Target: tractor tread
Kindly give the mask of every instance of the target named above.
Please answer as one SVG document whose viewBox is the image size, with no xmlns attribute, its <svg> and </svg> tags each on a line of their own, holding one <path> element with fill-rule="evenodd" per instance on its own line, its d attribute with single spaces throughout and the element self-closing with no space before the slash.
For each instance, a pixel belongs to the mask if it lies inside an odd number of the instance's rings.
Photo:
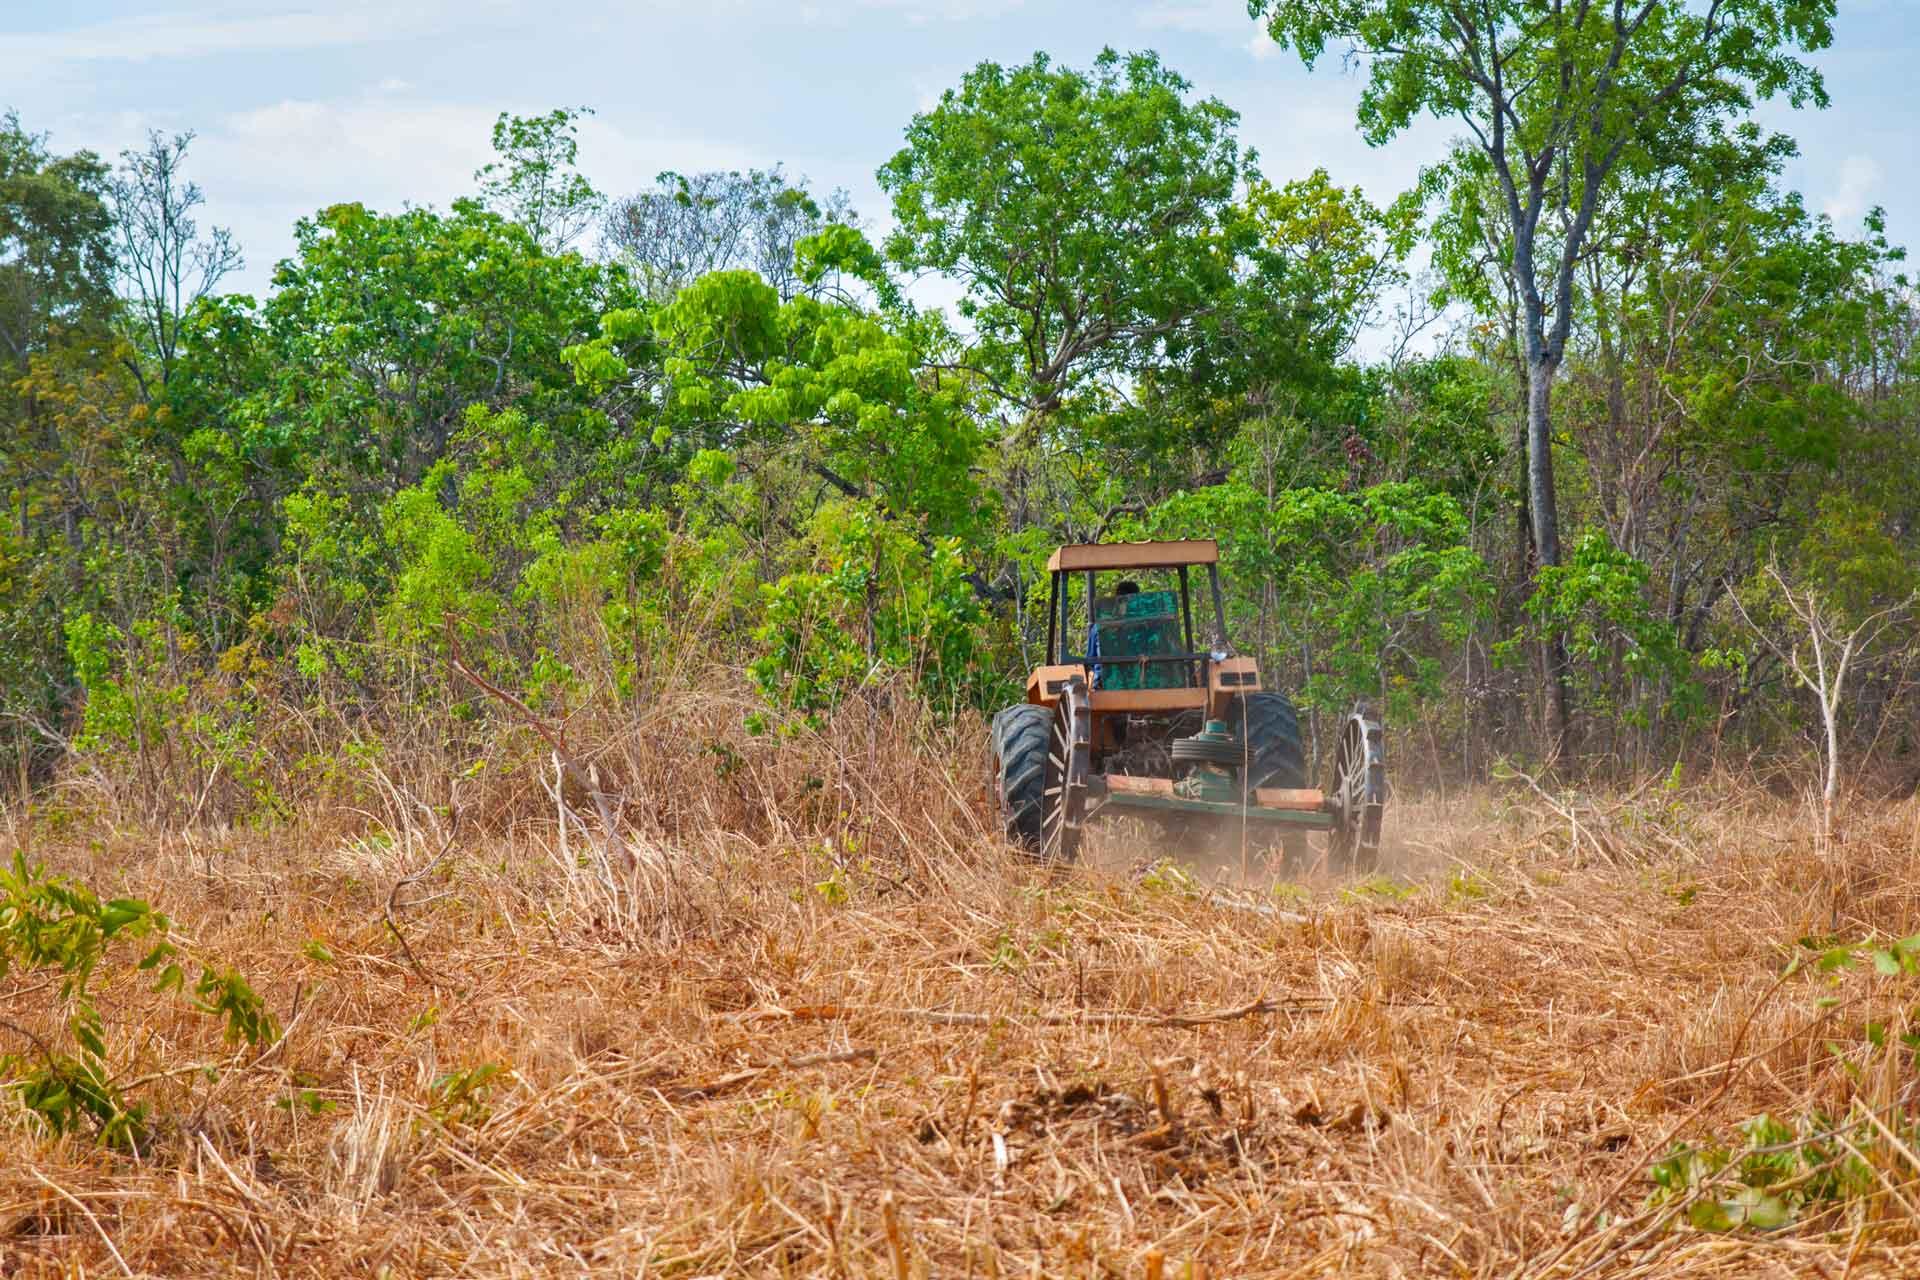
<svg viewBox="0 0 1920 1280">
<path fill-rule="evenodd" d="M 1028 849 L 1039 849 L 1041 842 L 1046 767 L 1051 718 L 1048 707 L 1023 702 L 1003 709 L 993 717 L 991 732 L 998 814 L 1005 838 Z"/>
<path fill-rule="evenodd" d="M 1246 782 L 1249 790 L 1262 787 L 1296 789 L 1306 787 L 1308 774 L 1297 714 L 1291 701 L 1281 693 L 1263 691 L 1240 695 L 1229 713 L 1229 727 L 1247 743 L 1250 762 Z"/>
</svg>

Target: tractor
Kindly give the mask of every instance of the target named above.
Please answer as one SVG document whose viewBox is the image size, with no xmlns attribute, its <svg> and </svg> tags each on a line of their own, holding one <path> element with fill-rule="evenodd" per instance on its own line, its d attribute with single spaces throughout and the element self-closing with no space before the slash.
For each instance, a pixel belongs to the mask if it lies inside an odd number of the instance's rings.
<svg viewBox="0 0 1920 1280">
<path fill-rule="evenodd" d="M 1327 789 L 1311 789 L 1296 711 L 1284 694 L 1265 689 L 1255 660 L 1234 655 L 1228 641 L 1216 542 L 1201 540 L 1065 545 L 1051 555 L 1046 660 L 1027 677 L 1025 701 L 998 712 L 991 725 L 990 788 L 1006 838 L 1050 862 L 1072 862 L 1090 821 L 1110 814 L 1159 819 L 1161 827 L 1187 833 L 1240 829 L 1259 847 L 1297 856 L 1308 832 L 1327 832 L 1330 861 L 1337 869 L 1371 870 L 1377 860 L 1385 792 L 1383 730 L 1362 706 L 1340 722 Z M 1196 645 L 1193 588 L 1199 570 L 1205 573 L 1212 631 L 1205 648 Z"/>
</svg>

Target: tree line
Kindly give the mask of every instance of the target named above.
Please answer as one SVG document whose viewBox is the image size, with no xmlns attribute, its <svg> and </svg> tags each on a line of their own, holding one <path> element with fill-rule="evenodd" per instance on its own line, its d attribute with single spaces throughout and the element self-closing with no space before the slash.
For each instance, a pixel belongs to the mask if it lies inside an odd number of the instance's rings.
<svg viewBox="0 0 1920 1280">
<path fill-rule="evenodd" d="M 1880 214 L 1841 228 L 1781 184 L 1794 142 L 1751 121 L 1759 97 L 1823 104 L 1827 88 L 1806 57 L 1831 41 L 1832 0 L 1592 3 L 1581 0 L 1254 0 L 1253 17 L 1310 64 L 1332 47 L 1363 59 L 1362 135 L 1382 145 L 1422 115 L 1457 126 L 1413 191 L 1380 201 L 1321 172 L 1268 175 L 1238 138 L 1239 116 L 1147 52 L 977 67 L 912 120 L 877 176 L 892 205 L 884 231 L 785 169 L 664 175 L 625 195 L 599 192 L 576 167 L 577 109 L 500 120 L 471 194 L 442 209 L 333 205 L 302 220 L 264 298 L 226 292 L 241 246 L 203 221 L 188 136 L 157 136 L 113 165 L 3 119 L 0 140 L 0 727 L 28 788 L 73 769 L 113 778 L 144 816 L 178 820 L 276 816 L 420 740 L 478 742 L 480 711 L 444 674 L 453 644 L 542 712 L 639 707 L 708 660 L 738 666 L 760 693 L 755 730 L 798 732 L 845 700 L 909 688 L 938 715 L 1007 702 L 1045 639 L 1043 560 L 1060 541 L 1198 535 L 1221 540 L 1233 640 L 1299 696 L 1310 725 L 1367 698 L 1395 730 L 1402 775 L 1472 780 L 1506 760 L 1617 775 L 1818 752 L 1830 767 L 1858 756 L 1913 784 L 1920 446 L 1916 296 Z M 916 302 L 914 281 L 937 275 L 960 296 L 951 313 Z"/>
</svg>

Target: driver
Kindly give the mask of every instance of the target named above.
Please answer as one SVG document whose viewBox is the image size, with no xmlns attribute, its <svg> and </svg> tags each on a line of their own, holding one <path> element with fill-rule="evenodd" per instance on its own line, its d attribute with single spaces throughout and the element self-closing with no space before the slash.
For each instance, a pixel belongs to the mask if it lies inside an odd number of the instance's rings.
<svg viewBox="0 0 1920 1280">
<path fill-rule="evenodd" d="M 1090 663 L 1091 687 L 1099 688 L 1101 680 L 1101 667 L 1094 661 L 1099 655 L 1099 644 L 1097 610 L 1090 602 L 1090 614 L 1087 653 Z M 1115 598 L 1122 598 L 1140 593 L 1139 583 L 1129 579 L 1117 584 L 1113 593 Z"/>
</svg>

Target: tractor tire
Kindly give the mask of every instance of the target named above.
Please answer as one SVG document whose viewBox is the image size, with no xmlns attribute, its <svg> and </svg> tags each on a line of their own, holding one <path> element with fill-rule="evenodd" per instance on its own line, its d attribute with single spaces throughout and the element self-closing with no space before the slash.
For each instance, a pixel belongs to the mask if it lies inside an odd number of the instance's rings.
<svg viewBox="0 0 1920 1280">
<path fill-rule="evenodd" d="M 1035 853 L 1042 845 L 1045 778 L 1052 714 L 1046 706 L 1024 703 L 1007 707 L 994 716 L 991 727 L 992 755 L 990 785 L 997 819 L 1004 837 L 1014 844 Z"/>
<path fill-rule="evenodd" d="M 1262 787 L 1297 789 L 1306 787 L 1308 774 L 1296 710 L 1285 696 L 1272 692 L 1256 692 L 1237 696 L 1228 709 L 1228 728 L 1247 744 L 1249 764 L 1245 774 L 1248 791 Z"/>
<path fill-rule="evenodd" d="M 1307 787 L 1308 772 L 1296 711 L 1289 699 L 1275 692 L 1256 692 L 1238 696 L 1228 708 L 1228 728 L 1247 744 L 1248 760 L 1244 781 L 1249 801 L 1255 789 L 1265 787 L 1296 789 Z M 1263 837 L 1258 843 L 1266 846 L 1275 870 L 1300 871 L 1309 861 L 1309 848 L 1304 832 L 1292 831 Z"/>
</svg>

